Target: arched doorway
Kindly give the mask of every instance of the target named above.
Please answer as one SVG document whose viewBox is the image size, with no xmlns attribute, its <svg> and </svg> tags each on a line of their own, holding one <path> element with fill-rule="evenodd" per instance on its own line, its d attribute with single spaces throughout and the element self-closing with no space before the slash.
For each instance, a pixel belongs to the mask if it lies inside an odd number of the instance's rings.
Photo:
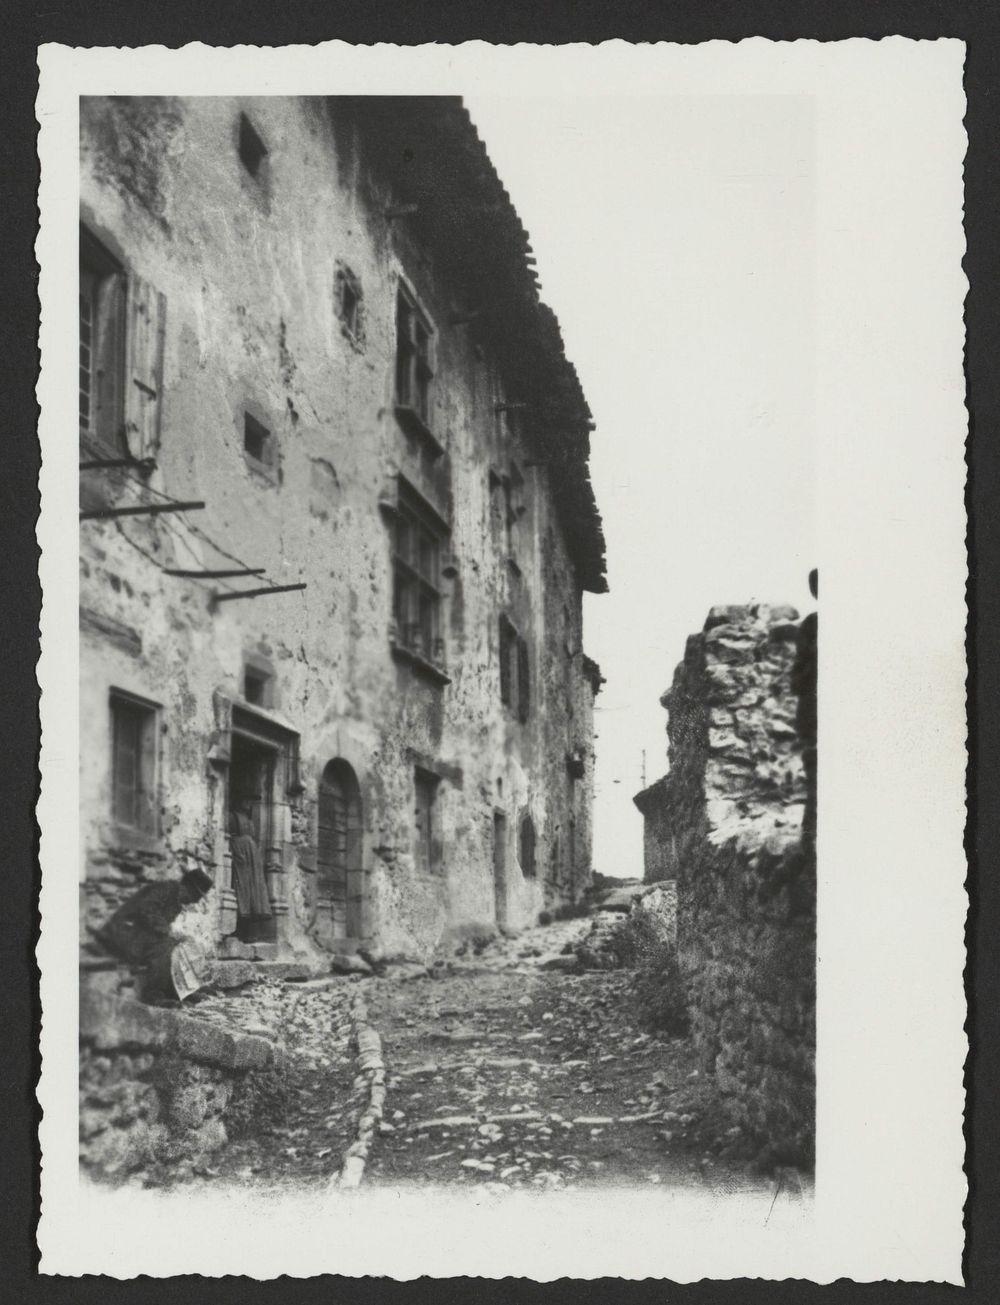
<svg viewBox="0 0 1000 1305">
<path fill-rule="evenodd" d="M 328 763 L 321 778 L 318 795 L 317 876 L 318 897 L 328 899 L 332 905 L 333 940 L 360 940 L 364 935 L 364 880 L 361 794 L 357 778 L 350 764 L 339 758 Z"/>
</svg>

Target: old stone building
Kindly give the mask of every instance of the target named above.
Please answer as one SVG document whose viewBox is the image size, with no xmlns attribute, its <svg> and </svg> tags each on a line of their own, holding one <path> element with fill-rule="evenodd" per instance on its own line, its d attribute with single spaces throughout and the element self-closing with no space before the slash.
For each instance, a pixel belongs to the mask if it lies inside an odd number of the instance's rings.
<svg viewBox="0 0 1000 1305">
<path fill-rule="evenodd" d="M 81 828 L 84 931 L 94 928 L 138 885 L 200 866 L 216 886 L 187 928 L 216 949 L 227 936 L 348 952 L 362 943 L 390 954 L 421 954 L 471 933 L 531 923 L 542 908 L 576 898 L 590 878 L 593 702 L 601 674 L 581 649 L 581 592 L 605 589 L 602 530 L 587 471 L 591 417 L 553 315 L 540 301 L 527 237 L 459 99 L 89 98 L 81 102 L 80 348 L 81 520 Z M 230 817 L 245 802 L 264 859 L 270 915 L 241 919 L 232 882 Z"/>
</svg>

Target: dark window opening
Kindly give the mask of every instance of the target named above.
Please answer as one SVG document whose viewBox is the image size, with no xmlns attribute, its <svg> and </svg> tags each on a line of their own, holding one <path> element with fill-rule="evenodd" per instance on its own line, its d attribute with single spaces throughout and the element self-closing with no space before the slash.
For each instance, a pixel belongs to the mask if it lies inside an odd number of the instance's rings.
<svg viewBox="0 0 1000 1305">
<path fill-rule="evenodd" d="M 442 866 L 441 847 L 438 826 L 437 804 L 440 780 L 437 775 L 418 767 L 414 773 L 415 807 L 415 858 L 418 871 L 427 874 L 440 874 Z"/>
<path fill-rule="evenodd" d="M 427 320 L 410 294 L 400 286 L 397 302 L 396 399 L 398 404 L 413 410 L 425 427 L 430 428 L 431 404 L 431 385 L 434 373 L 432 346 L 432 330 Z"/>
<path fill-rule="evenodd" d="M 530 678 L 530 661 L 527 641 L 521 637 L 507 616 L 502 613 L 499 619 L 499 660 L 501 701 L 513 710 L 521 722 L 529 720 L 531 691 Z"/>
<path fill-rule="evenodd" d="M 244 668 L 243 697 L 249 704 L 268 707 L 272 705 L 272 676 L 265 670 L 248 665 Z"/>
<path fill-rule="evenodd" d="M 258 180 L 260 171 L 268 152 L 262 141 L 245 114 L 241 114 L 239 126 L 239 157 L 245 168 L 252 177 Z"/>
<path fill-rule="evenodd" d="M 364 319 L 363 296 L 360 282 L 351 270 L 345 266 L 339 264 L 336 271 L 334 300 L 336 313 L 344 333 L 355 347 L 361 348 L 364 342 Z"/>
<path fill-rule="evenodd" d="M 525 815 L 522 819 L 519 832 L 519 860 L 522 871 L 525 877 L 536 877 L 536 838 L 534 825 L 530 815 Z"/>
<path fill-rule="evenodd" d="M 509 476 L 504 482 L 505 496 L 505 511 L 506 545 L 508 556 L 512 558 L 516 557 L 519 551 L 520 537 L 520 522 L 526 511 L 524 500 L 524 483 L 523 476 L 516 464 L 512 463 Z"/>
<path fill-rule="evenodd" d="M 500 694 L 502 703 L 509 706 L 513 700 L 514 677 L 512 673 L 512 660 L 517 640 L 517 634 L 512 624 L 505 615 L 501 615 L 499 619 Z"/>
<path fill-rule="evenodd" d="M 342 315 L 345 324 L 352 334 L 357 334 L 357 324 L 359 304 L 359 297 L 354 288 L 349 282 L 345 282 L 342 293 Z"/>
<path fill-rule="evenodd" d="M 397 643 L 405 649 L 438 666 L 443 666 L 445 649 L 442 633 L 440 577 L 444 535 L 429 513 L 422 507 L 418 496 L 400 483 L 394 530 L 393 572 L 394 576 L 393 609 Z"/>
<path fill-rule="evenodd" d="M 517 681 L 517 708 L 519 720 L 523 723 L 528 720 L 530 712 L 530 667 L 527 643 L 523 638 L 519 638 L 517 648 L 517 666 L 518 670 Z"/>
<path fill-rule="evenodd" d="M 126 829 L 147 834 L 155 834 L 157 825 L 156 782 L 156 733 L 157 711 L 153 706 L 114 692 L 111 697 L 112 749 L 111 783 L 112 795 L 112 816 L 116 824 Z"/>
<path fill-rule="evenodd" d="M 267 428 L 248 413 L 244 413 L 244 450 L 247 456 L 255 462 L 265 466 L 269 465 L 271 460 L 271 433 Z"/>
<path fill-rule="evenodd" d="M 80 433 L 100 441 L 116 452 L 124 451 L 124 431 L 125 277 L 120 265 L 89 231 L 80 227 L 79 272 L 79 411 Z"/>
</svg>

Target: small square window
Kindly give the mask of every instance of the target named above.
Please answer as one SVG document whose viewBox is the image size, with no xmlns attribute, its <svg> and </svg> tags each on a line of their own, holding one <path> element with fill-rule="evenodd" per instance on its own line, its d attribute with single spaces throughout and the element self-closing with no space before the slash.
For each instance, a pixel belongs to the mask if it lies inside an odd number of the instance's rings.
<svg viewBox="0 0 1000 1305">
<path fill-rule="evenodd" d="M 266 670 L 247 665 L 244 669 L 244 698 L 249 704 L 267 707 L 271 705 L 271 687 L 272 677 Z"/>
<path fill-rule="evenodd" d="M 358 314 L 360 299 L 355 289 L 349 282 L 345 282 L 342 294 L 342 312 L 344 323 L 353 336 L 357 334 Z"/>
<path fill-rule="evenodd" d="M 248 413 L 244 413 L 244 451 L 248 458 L 263 466 L 269 466 L 271 462 L 271 432 L 261 423 Z"/>
<path fill-rule="evenodd" d="M 238 147 L 240 160 L 250 175 L 256 179 L 260 179 L 261 170 L 268 153 L 266 148 L 245 114 L 241 114 L 239 124 L 239 143 Z"/>
</svg>

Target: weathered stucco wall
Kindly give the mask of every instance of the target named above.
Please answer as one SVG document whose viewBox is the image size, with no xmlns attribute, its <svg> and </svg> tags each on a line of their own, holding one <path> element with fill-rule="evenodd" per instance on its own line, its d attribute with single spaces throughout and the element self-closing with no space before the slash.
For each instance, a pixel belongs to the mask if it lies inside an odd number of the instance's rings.
<svg viewBox="0 0 1000 1305">
<path fill-rule="evenodd" d="M 679 892 L 678 956 L 686 988 L 693 1034 L 706 1070 L 714 1073 L 744 1139 L 774 1161 L 807 1162 L 812 1156 L 814 1120 L 815 996 L 815 861 L 800 839 L 806 788 L 795 722 L 797 702 L 788 678 L 795 658 L 796 613 L 792 608 L 762 606 L 713 608 L 701 634 L 690 637 L 685 655 L 662 702 L 669 712 L 669 776 L 636 797 L 641 809 L 653 808 L 654 866 L 672 859 Z"/>
<path fill-rule="evenodd" d="M 227 744 L 233 706 L 246 709 L 242 677 L 248 657 L 271 673 L 269 704 L 252 706 L 253 718 L 297 738 L 297 772 L 283 779 L 265 859 L 284 938 L 300 946 L 317 934 L 317 792 L 326 765 L 342 758 L 358 778 L 362 812 L 356 858 L 363 881 L 363 941 L 384 951 L 425 953 L 458 932 L 495 926 L 494 816 L 507 817 L 505 916 L 514 927 L 532 921 L 541 907 L 582 890 L 589 876 L 593 693 L 581 650 L 581 584 L 545 464 L 532 466 L 532 448 L 511 415 L 497 412 L 510 386 L 491 351 L 489 333 L 451 324 L 464 289 L 435 246 L 386 213 L 392 197 L 355 135 L 336 129 L 326 100 L 220 99 L 84 101 L 81 109 L 82 221 L 158 306 L 162 359 L 156 421 L 146 421 L 138 454 L 156 459 L 153 473 L 82 472 L 84 505 L 154 501 L 158 495 L 206 502 L 203 512 L 84 523 L 81 528 L 81 808 L 85 918 L 94 926 L 137 884 L 198 865 L 212 874 L 217 890 L 184 926 L 210 944 L 226 925 Z M 455 573 L 441 582 L 442 683 L 392 652 L 392 491 L 399 471 L 424 492 L 448 522 Z M 111 819 L 109 694 L 117 689 L 158 706 L 157 832 L 149 838 L 124 837 Z M 443 451 L 434 464 L 395 413 L 396 299 L 400 278 L 418 297 L 435 330 L 431 426 Z M 528 646 L 532 708 L 524 724 L 500 701 L 497 618 L 507 611 Z M 203 582 L 165 576 L 162 569 L 220 568 L 228 556 L 266 570 L 266 584 L 308 584 L 304 591 L 212 604 L 212 590 L 246 581 Z M 439 776 L 434 818 L 442 857 L 437 873 L 421 871 L 414 855 L 414 767 Z M 268 151 L 260 178 L 253 178 L 237 156 L 240 112 L 247 114 Z M 524 477 L 512 548 L 496 489 L 514 462 Z M 270 465 L 258 466 L 244 452 L 245 411 L 271 431 Z M 337 317 L 337 288 L 347 267 L 362 298 L 354 334 Z M 537 834 L 536 875 L 525 874 L 518 860 L 518 828 L 529 812 Z M 566 758 L 581 756 L 580 778 L 570 779 Z"/>
</svg>

